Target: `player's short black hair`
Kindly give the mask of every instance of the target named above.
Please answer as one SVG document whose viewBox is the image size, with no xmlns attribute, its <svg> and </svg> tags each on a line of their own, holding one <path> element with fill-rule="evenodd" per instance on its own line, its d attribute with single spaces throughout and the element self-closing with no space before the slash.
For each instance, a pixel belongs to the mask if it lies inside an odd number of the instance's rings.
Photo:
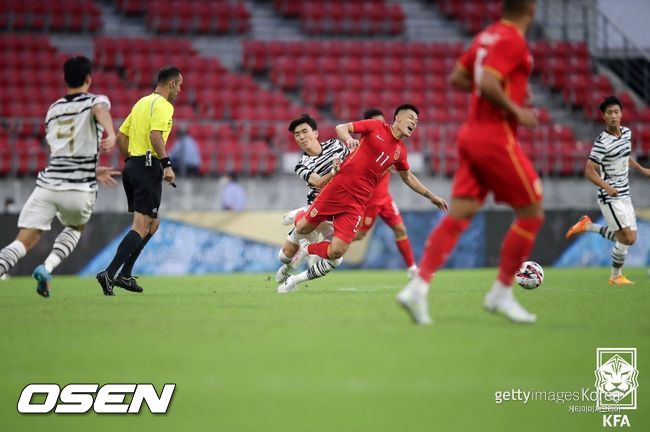
<svg viewBox="0 0 650 432">
<path fill-rule="evenodd" d="M 419 115 L 419 111 L 417 107 L 411 104 L 403 104 L 399 106 L 398 106 L 395 111 L 394 114 L 394 119 L 400 111 L 405 110 L 410 110 L 414 111 L 417 115 Z"/>
<path fill-rule="evenodd" d="M 179 78 L 182 72 L 176 67 L 171 65 L 167 65 L 162 67 L 159 71 L 157 75 L 157 84 L 165 84 L 173 79 Z"/>
<path fill-rule="evenodd" d="M 616 96 L 611 95 L 606 97 L 605 97 L 603 101 L 599 106 L 599 110 L 603 113 L 607 110 L 607 108 L 613 105 L 618 105 L 622 111 L 623 107 L 620 101 Z"/>
<path fill-rule="evenodd" d="M 290 122 L 288 129 L 289 132 L 293 133 L 296 128 L 301 124 L 306 123 L 315 131 L 317 130 L 317 124 L 316 120 L 311 117 L 310 115 L 305 113 L 301 115 L 301 117 L 295 119 Z"/>
<path fill-rule="evenodd" d="M 518 16 L 526 13 L 528 6 L 536 2 L 536 0 L 503 0 L 503 14 L 509 16 Z"/>
<path fill-rule="evenodd" d="M 383 113 L 380 109 L 376 108 L 368 108 L 363 114 L 364 119 L 371 119 L 376 116 L 380 116 L 385 117 Z"/>
<path fill-rule="evenodd" d="M 64 79 L 68 87 L 73 88 L 81 87 L 85 82 L 87 76 L 91 74 L 92 70 L 92 63 L 88 58 L 81 56 L 76 56 L 67 60 L 64 64 Z"/>
</svg>

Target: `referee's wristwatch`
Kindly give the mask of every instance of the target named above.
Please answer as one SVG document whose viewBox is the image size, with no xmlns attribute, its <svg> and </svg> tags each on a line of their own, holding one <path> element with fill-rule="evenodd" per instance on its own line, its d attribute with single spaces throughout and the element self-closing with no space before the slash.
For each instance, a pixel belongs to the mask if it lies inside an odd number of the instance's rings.
<svg viewBox="0 0 650 432">
<path fill-rule="evenodd" d="M 161 159 L 161 163 L 163 168 L 172 167 L 172 163 L 169 157 L 166 157 Z"/>
</svg>

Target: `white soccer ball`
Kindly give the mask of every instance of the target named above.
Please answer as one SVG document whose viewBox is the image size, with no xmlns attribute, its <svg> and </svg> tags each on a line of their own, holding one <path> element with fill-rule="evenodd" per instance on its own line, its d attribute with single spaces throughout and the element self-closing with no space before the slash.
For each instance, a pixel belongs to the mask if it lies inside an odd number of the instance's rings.
<svg viewBox="0 0 650 432">
<path fill-rule="evenodd" d="M 516 282 L 522 287 L 526 289 L 534 289 L 538 287 L 543 283 L 544 277 L 544 271 L 542 267 L 537 263 L 533 261 L 525 261 L 520 267 L 515 276 Z"/>
</svg>

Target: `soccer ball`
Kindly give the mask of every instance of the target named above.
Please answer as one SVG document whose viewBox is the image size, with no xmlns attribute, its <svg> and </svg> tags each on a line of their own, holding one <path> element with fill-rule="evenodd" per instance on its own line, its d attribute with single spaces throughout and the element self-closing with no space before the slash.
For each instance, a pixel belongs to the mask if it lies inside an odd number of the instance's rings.
<svg viewBox="0 0 650 432">
<path fill-rule="evenodd" d="M 516 282 L 522 287 L 526 289 L 534 289 L 540 286 L 544 279 L 544 272 L 542 267 L 537 263 L 533 261 L 525 261 L 520 267 L 515 276 Z"/>
</svg>

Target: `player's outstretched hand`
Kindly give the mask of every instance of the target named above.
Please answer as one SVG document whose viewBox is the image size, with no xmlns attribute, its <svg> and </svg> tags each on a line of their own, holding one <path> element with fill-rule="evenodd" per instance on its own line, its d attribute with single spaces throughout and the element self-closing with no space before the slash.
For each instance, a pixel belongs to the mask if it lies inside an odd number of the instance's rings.
<svg viewBox="0 0 650 432">
<path fill-rule="evenodd" d="M 351 138 L 345 141 L 346 146 L 352 151 L 356 150 L 359 146 L 359 142 L 357 139 Z"/>
<path fill-rule="evenodd" d="M 99 147 L 100 151 L 105 152 L 107 152 L 115 145 L 116 141 L 116 135 L 114 134 L 108 134 L 107 136 L 100 141 Z"/>
<path fill-rule="evenodd" d="M 96 166 L 96 179 L 102 186 L 106 187 L 113 188 L 117 185 L 117 181 L 112 177 L 121 175 L 121 171 L 114 170 L 112 166 Z"/>
<path fill-rule="evenodd" d="M 171 166 L 167 166 L 169 167 L 164 168 L 163 175 L 163 179 L 167 182 L 171 184 L 174 183 L 175 179 L 175 174 Z"/>
<path fill-rule="evenodd" d="M 430 202 L 439 208 L 441 211 L 446 212 L 448 211 L 448 203 L 442 198 L 434 194 L 433 193 L 431 199 L 430 197 Z"/>
<path fill-rule="evenodd" d="M 516 111 L 516 116 L 517 122 L 523 126 L 528 127 L 534 127 L 538 125 L 538 118 L 533 109 L 520 107 Z"/>
</svg>

